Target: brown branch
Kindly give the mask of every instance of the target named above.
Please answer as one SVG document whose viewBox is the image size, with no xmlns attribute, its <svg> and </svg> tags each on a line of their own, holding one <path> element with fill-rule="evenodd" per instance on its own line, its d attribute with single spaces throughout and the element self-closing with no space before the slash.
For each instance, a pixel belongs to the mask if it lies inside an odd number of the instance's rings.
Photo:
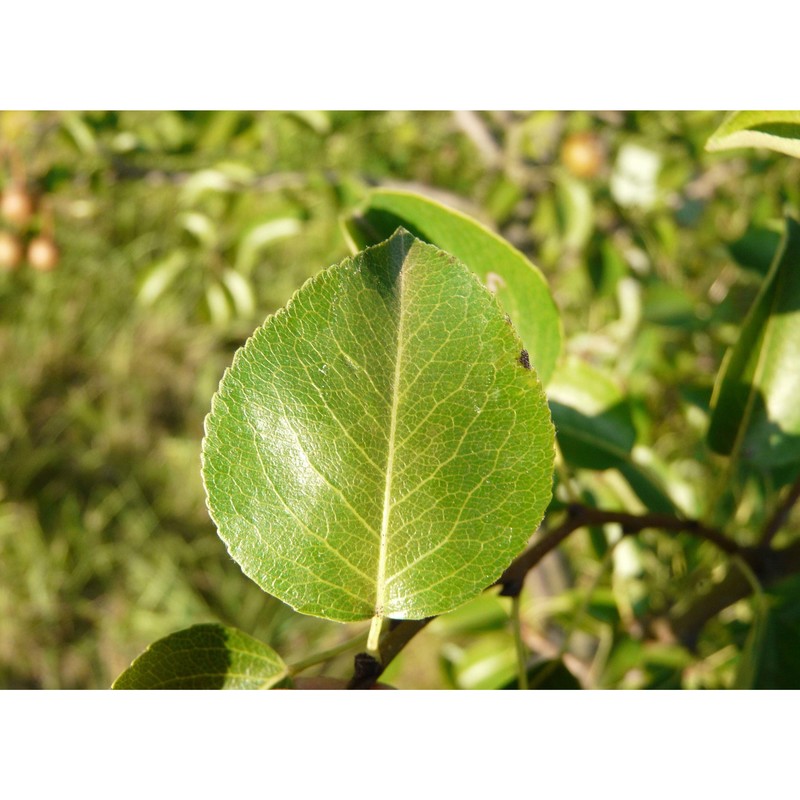
<svg viewBox="0 0 800 800">
<path fill-rule="evenodd" d="M 533 545 L 513 562 L 497 582 L 501 587 L 501 596 L 515 596 L 521 592 L 525 577 L 545 556 L 578 528 L 616 523 L 622 526 L 623 535 L 630 535 L 646 529 L 657 529 L 675 532 L 685 532 L 713 543 L 729 555 L 738 555 L 748 559 L 748 551 L 722 532 L 693 519 L 682 519 L 668 514 L 652 513 L 636 515 L 623 512 L 607 511 L 574 504 L 567 508 L 567 520 Z"/>
<path fill-rule="evenodd" d="M 652 514 L 635 515 L 622 512 L 600 510 L 572 503 L 567 508 L 567 517 L 562 523 L 533 544 L 514 561 L 495 584 L 501 586 L 501 596 L 515 596 L 521 592 L 525 576 L 574 531 L 586 526 L 616 523 L 622 526 L 624 536 L 652 528 L 678 532 L 686 532 L 711 542 L 728 554 L 741 556 L 750 563 L 754 550 L 742 547 L 719 530 L 704 525 L 696 520 L 686 520 L 664 514 Z M 366 689 L 374 684 L 388 665 L 413 637 L 434 618 L 422 620 L 408 620 L 395 622 L 380 643 L 380 662 L 363 653 L 356 656 L 354 676 L 347 688 Z"/>
</svg>

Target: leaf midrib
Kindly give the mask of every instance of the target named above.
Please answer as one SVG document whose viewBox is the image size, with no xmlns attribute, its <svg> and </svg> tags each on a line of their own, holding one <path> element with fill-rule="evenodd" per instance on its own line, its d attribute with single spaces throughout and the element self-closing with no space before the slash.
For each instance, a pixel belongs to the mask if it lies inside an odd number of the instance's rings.
<svg viewBox="0 0 800 800">
<path fill-rule="evenodd" d="M 376 580 L 376 591 L 374 609 L 374 617 L 384 618 L 385 614 L 386 568 L 387 564 L 392 483 L 396 450 L 395 445 L 400 394 L 399 387 L 401 381 L 404 334 L 404 282 L 406 261 L 411 248 L 406 248 L 405 236 L 400 240 L 404 247 L 401 257 L 402 261 L 397 274 L 396 294 L 398 305 L 398 317 L 395 362 L 392 387 L 392 402 L 390 414 L 390 426 L 387 453 L 386 472 Z"/>
</svg>

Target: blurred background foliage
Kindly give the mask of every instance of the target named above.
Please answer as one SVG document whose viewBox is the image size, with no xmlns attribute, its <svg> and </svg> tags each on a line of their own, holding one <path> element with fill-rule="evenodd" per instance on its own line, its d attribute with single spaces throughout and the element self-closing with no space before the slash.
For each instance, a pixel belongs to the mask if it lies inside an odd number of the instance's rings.
<svg viewBox="0 0 800 800">
<path fill-rule="evenodd" d="M 778 246 L 784 212 L 800 208 L 800 161 L 762 150 L 707 153 L 704 145 L 725 116 L 719 112 L 123 112 L 0 112 L 0 266 L 0 688 L 104 688 L 153 640 L 198 622 L 219 621 L 265 640 L 290 663 L 335 644 L 355 629 L 300 616 L 260 591 L 229 558 L 206 513 L 199 469 L 200 441 L 212 394 L 235 349 L 311 275 L 349 254 L 339 223 L 376 185 L 409 189 L 458 208 L 495 228 L 543 269 L 563 318 L 566 344 L 549 392 L 570 476 L 561 480 L 553 508 L 575 497 L 608 509 L 676 511 L 734 529 L 741 545 L 765 523 L 779 489 L 796 478 L 797 464 L 771 470 L 729 466 L 705 444 L 713 380 Z M 683 641 L 654 636 L 651 621 L 670 609 L 686 607 L 728 569 L 718 550 L 693 538 L 650 531 L 629 538 L 608 527 L 576 534 L 529 576 L 523 599 L 523 635 L 535 657 L 529 681 L 538 687 L 715 688 L 736 686 L 746 668 L 770 685 L 800 685 L 799 653 L 782 651 L 782 662 L 752 656 L 758 643 L 775 636 L 798 646 L 798 580 L 725 609 Z M 507 599 L 490 593 L 428 626 L 390 668 L 384 679 L 402 688 L 501 688 L 515 681 L 515 652 Z M 351 656 L 327 664 L 327 675 L 349 675 Z M 791 524 L 775 541 L 791 540 Z"/>
</svg>

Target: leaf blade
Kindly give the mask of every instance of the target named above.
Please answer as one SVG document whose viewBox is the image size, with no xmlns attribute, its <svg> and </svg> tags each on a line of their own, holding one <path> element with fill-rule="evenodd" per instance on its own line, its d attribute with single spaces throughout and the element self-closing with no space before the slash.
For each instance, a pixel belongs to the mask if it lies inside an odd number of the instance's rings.
<svg viewBox="0 0 800 800">
<path fill-rule="evenodd" d="M 111 689 L 269 689 L 288 678 L 288 668 L 271 647 L 238 630 L 216 624 L 201 624 L 169 635 L 151 644 L 114 682 Z"/>
<path fill-rule="evenodd" d="M 744 458 L 761 467 L 773 467 L 797 462 L 800 458 L 800 408 L 796 401 L 800 391 L 800 234 L 800 224 L 787 217 L 784 241 L 754 303 L 743 324 L 738 341 L 727 353 L 717 379 L 711 404 L 712 409 L 707 438 L 710 447 L 717 453 L 730 456 L 740 450 Z"/>
<path fill-rule="evenodd" d="M 475 272 L 489 289 L 494 292 L 516 327 L 542 382 L 547 385 L 560 353 L 562 337 L 561 320 L 545 279 L 539 269 L 509 243 L 475 220 L 456 210 L 422 196 L 409 192 L 379 189 L 371 192 L 364 207 L 343 220 L 343 226 L 354 250 L 377 243 L 390 235 L 398 226 L 402 226 L 419 238 L 450 252 Z"/>
<path fill-rule="evenodd" d="M 316 276 L 237 353 L 212 403 L 203 446 L 203 472 L 211 513 L 234 560 L 263 588 L 301 612 L 346 622 L 377 616 L 421 618 L 451 610 L 492 583 L 524 545 L 541 518 L 551 493 L 553 435 L 543 391 L 534 373 L 519 364 L 520 343 L 496 302 L 466 267 L 438 249 L 400 231 L 389 240 Z"/>
<path fill-rule="evenodd" d="M 747 147 L 761 147 L 795 157 L 800 158 L 800 111 L 746 111 L 732 112 L 708 140 L 705 150 L 716 151 Z"/>
</svg>

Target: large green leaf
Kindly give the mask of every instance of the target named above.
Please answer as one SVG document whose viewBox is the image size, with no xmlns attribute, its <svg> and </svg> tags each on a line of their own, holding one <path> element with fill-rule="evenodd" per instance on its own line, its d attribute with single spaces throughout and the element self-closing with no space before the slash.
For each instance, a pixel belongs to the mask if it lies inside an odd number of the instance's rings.
<svg viewBox="0 0 800 800">
<path fill-rule="evenodd" d="M 365 206 L 342 221 L 354 251 L 386 239 L 398 227 L 403 227 L 418 237 L 451 253 L 470 268 L 496 296 L 516 327 L 541 380 L 547 385 L 560 351 L 562 335 L 560 317 L 542 273 L 525 256 L 483 225 L 459 212 L 416 194 L 401 191 L 375 190 L 368 196 Z"/>
<path fill-rule="evenodd" d="M 454 609 L 492 583 L 523 547 L 541 519 L 552 492 L 553 432 L 543 391 L 534 371 L 524 367 L 520 341 L 494 298 L 465 266 L 440 250 L 400 230 L 391 239 L 329 269 L 312 279 L 238 351 L 213 401 L 203 446 L 203 471 L 210 511 L 232 556 L 260 587 L 302 612 L 344 622 L 376 617 L 422 618 Z"/>
<path fill-rule="evenodd" d="M 201 624 L 170 635 L 150 645 L 114 683 L 112 689 L 269 689 L 284 681 L 288 675 L 287 667 L 278 655 L 267 645 L 238 630 L 215 624 Z"/>
<path fill-rule="evenodd" d="M 800 111 L 782 110 L 784 111 L 740 111 L 731 113 L 710 138 L 706 146 L 707 150 L 714 151 L 746 147 L 760 147 L 769 149 L 796 157 L 800 157 Z"/>
<path fill-rule="evenodd" d="M 800 224 L 787 218 L 784 242 L 742 327 L 738 341 L 727 353 L 715 385 L 708 439 L 710 447 L 720 454 L 729 454 L 740 447 L 743 458 L 761 467 L 772 467 L 800 461 L 800 317 Z"/>
</svg>

